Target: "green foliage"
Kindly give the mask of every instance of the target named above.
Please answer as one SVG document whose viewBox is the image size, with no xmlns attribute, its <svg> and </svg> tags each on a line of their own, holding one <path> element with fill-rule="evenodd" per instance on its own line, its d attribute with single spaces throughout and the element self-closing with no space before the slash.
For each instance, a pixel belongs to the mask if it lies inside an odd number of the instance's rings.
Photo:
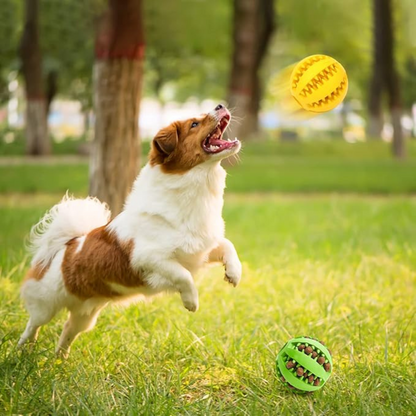
<svg viewBox="0 0 416 416">
<path fill-rule="evenodd" d="M 392 1 L 392 3 L 395 8 L 394 18 L 393 22 L 395 31 L 395 37 L 396 51 L 395 55 L 397 68 L 399 73 L 401 84 L 401 92 L 404 109 L 409 111 L 416 100 L 416 63 L 415 59 L 416 53 L 416 28 L 415 24 L 416 18 L 416 3 L 411 0 Z"/>
<path fill-rule="evenodd" d="M 92 108 L 92 70 L 94 59 L 94 20 L 102 10 L 102 1 L 96 0 L 77 1 L 71 0 L 63 0 L 58 2 L 54 0 L 45 0 L 40 2 L 40 22 L 41 44 L 44 62 L 44 68 L 45 74 L 52 71 L 57 72 L 59 94 L 80 101 L 84 109 Z"/>
<path fill-rule="evenodd" d="M 402 86 L 403 104 L 405 108 L 409 110 L 415 104 L 416 100 L 416 57 L 415 59 L 416 52 L 416 48 L 413 56 L 408 57 L 403 70 L 403 75 L 401 81 Z"/>
<path fill-rule="evenodd" d="M 308 0 L 297 0 L 295 9 L 292 1 L 284 0 L 278 3 L 279 24 L 278 31 L 269 64 L 269 72 L 274 73 L 286 65 L 293 64 L 309 55 L 318 54 L 325 54 L 333 57 L 343 64 L 348 74 L 350 83 L 348 98 L 364 98 L 370 73 L 371 56 L 371 24 L 372 20 L 370 2 L 369 0 L 352 0 L 347 2 L 328 0 L 318 0 L 312 2 Z"/>
<path fill-rule="evenodd" d="M 17 0 L 2 0 L 0 11 L 0 105 L 6 102 L 9 98 L 8 83 L 8 76 L 11 70 L 17 69 L 18 65 L 17 52 L 19 39 L 18 38 L 22 25 L 20 19 L 22 4 Z"/>
<path fill-rule="evenodd" d="M 278 1 L 278 8 L 279 19 L 278 32 L 272 47 L 267 67 L 264 72 L 266 76 L 277 72 L 285 66 L 292 64 L 309 55 L 321 53 L 329 55 L 340 61 L 346 69 L 349 79 L 349 89 L 347 99 L 358 99 L 365 103 L 369 89 L 369 82 L 372 71 L 373 20 L 372 11 L 372 1 L 366 0 L 335 1 L 331 0 L 297 0 L 295 7 L 293 2 L 286 0 Z M 392 1 L 394 17 L 396 48 L 395 53 L 399 72 L 402 79 L 404 103 L 407 108 L 416 101 L 416 91 L 414 85 L 414 70 L 411 57 L 415 55 L 415 33 L 416 3 L 411 0 Z"/>
<path fill-rule="evenodd" d="M 41 0 L 39 4 L 39 27 L 40 39 L 43 57 L 43 66 L 45 77 L 49 72 L 54 71 L 58 74 L 59 93 L 63 96 L 78 100 L 82 103 L 84 108 L 91 108 L 92 102 L 91 80 L 92 75 L 94 32 L 94 17 L 103 9 L 103 0 L 88 0 L 84 1 L 66 0 L 59 1 L 51 0 Z M 24 23 L 23 2 L 15 0 L 3 0 L 0 11 L 0 103 L 7 98 L 7 79 L 9 72 L 20 68 L 20 59 L 17 54 Z"/>
<path fill-rule="evenodd" d="M 164 0 L 158 2 L 144 1 L 147 44 L 145 93 L 156 97 L 163 102 L 174 99 L 182 101 L 192 96 L 202 100 L 208 97 L 219 98 L 224 97 L 231 49 L 231 30 L 232 10 L 230 2 L 202 0 L 197 1 L 187 0 L 174 1 Z"/>
<path fill-rule="evenodd" d="M 146 50 L 144 95 L 156 97 L 162 102 L 174 100 L 183 101 L 191 97 L 201 100 L 208 97 L 221 99 L 226 96 L 230 58 L 232 51 L 232 29 L 233 3 L 220 0 L 181 0 L 175 1 L 161 0 L 156 2 L 144 1 L 144 18 L 146 37 Z M 272 74 L 310 54 L 321 53 L 329 54 L 340 61 L 348 71 L 350 83 L 348 99 L 366 100 L 372 60 L 372 22 L 371 1 L 297 0 L 296 4 L 288 0 L 281 0 L 276 3 L 278 18 L 277 30 L 268 58 L 262 72 L 265 85 Z M 94 38 L 95 20 L 107 4 L 107 0 L 88 0 L 84 1 L 68 0 L 41 0 L 40 5 L 40 31 L 45 74 L 53 70 L 58 74 L 59 94 L 80 101 L 85 109 L 92 107 L 92 69 L 94 58 Z M 408 109 L 416 97 L 414 57 L 416 48 L 415 38 L 416 3 L 412 0 L 394 1 L 397 64 L 402 80 L 404 105 Z M 20 68 L 16 52 L 23 27 L 23 2 L 16 0 L 3 0 L 0 15 L 0 104 L 8 98 L 7 79 L 10 71 Z"/>
</svg>

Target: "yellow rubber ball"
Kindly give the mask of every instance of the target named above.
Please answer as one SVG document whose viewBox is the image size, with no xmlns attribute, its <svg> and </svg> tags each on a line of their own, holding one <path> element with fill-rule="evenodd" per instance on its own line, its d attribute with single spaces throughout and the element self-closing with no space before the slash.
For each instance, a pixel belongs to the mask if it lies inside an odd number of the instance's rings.
<svg viewBox="0 0 416 416">
<path fill-rule="evenodd" d="M 341 103 L 345 97 L 348 89 L 348 80 L 346 72 L 342 65 L 337 61 L 331 57 L 324 55 L 312 55 L 299 62 L 294 68 L 290 76 L 291 92 L 292 95 L 302 108 L 310 112 L 321 113 L 329 111 L 333 109 Z"/>
</svg>

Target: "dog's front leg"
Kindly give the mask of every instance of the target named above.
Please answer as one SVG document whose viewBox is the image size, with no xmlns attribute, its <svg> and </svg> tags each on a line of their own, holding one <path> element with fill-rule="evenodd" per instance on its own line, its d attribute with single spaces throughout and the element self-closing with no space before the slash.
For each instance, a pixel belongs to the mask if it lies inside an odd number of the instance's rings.
<svg viewBox="0 0 416 416">
<path fill-rule="evenodd" d="M 235 248 L 233 244 L 228 239 L 224 238 L 219 245 L 210 252 L 209 257 L 209 262 L 222 262 L 225 268 L 225 275 L 224 279 L 236 287 L 241 279 L 242 271 L 242 266 Z"/>
<path fill-rule="evenodd" d="M 195 286 L 191 273 L 179 263 L 172 260 L 167 260 L 163 261 L 159 261 L 154 267 L 155 272 L 150 279 L 149 283 L 155 287 L 164 287 L 166 282 L 169 288 L 171 288 L 180 293 L 183 304 L 186 309 L 192 312 L 197 311 L 199 305 L 198 292 Z"/>
</svg>

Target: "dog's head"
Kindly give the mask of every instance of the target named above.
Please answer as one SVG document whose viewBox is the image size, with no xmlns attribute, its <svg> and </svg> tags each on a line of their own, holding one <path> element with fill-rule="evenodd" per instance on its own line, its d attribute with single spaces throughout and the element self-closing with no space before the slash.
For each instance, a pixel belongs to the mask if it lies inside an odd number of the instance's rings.
<svg viewBox="0 0 416 416">
<path fill-rule="evenodd" d="M 240 150 L 241 144 L 237 139 L 231 140 L 223 139 L 223 134 L 230 122 L 231 118 L 230 112 L 223 105 L 218 105 L 214 110 L 199 117 L 173 123 L 159 131 L 152 142 L 149 159 L 151 165 L 161 165 L 164 171 L 174 173 L 183 173 L 202 163 L 213 161 L 218 161 L 237 153 Z"/>
</svg>

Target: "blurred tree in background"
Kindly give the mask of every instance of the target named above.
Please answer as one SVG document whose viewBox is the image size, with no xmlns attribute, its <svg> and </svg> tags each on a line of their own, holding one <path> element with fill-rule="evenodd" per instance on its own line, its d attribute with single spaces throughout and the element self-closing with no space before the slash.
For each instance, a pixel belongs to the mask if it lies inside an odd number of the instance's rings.
<svg viewBox="0 0 416 416">
<path fill-rule="evenodd" d="M 221 0 L 201 1 L 181 1 L 159 0 L 158 2 L 144 1 L 144 9 L 146 36 L 146 68 L 144 88 L 145 95 L 155 97 L 162 103 L 174 100 L 182 102 L 190 98 L 202 100 L 208 97 L 219 100 L 225 96 L 229 62 L 229 56 L 231 41 L 230 32 L 232 25 L 232 8 L 230 2 Z"/>
<path fill-rule="evenodd" d="M 348 98 L 357 98 L 361 100 L 365 100 L 371 61 L 371 9 L 369 0 L 351 0 L 347 2 L 330 0 L 317 0 L 312 2 L 308 0 L 296 0 L 296 8 L 291 0 L 280 0 L 278 12 L 279 16 L 279 32 L 272 46 L 268 67 L 267 76 L 283 67 L 294 63 L 309 55 L 318 53 L 331 56 L 338 60 L 345 67 L 349 77 L 349 89 Z"/>
<path fill-rule="evenodd" d="M 267 85 L 268 78 L 283 68 L 311 54 L 320 53 L 331 55 L 343 64 L 349 75 L 349 92 L 346 100 L 356 102 L 356 108 L 368 108 L 371 95 L 369 85 L 372 78 L 373 46 L 373 0 L 351 0 L 347 2 L 332 0 L 298 0 L 294 2 L 287 0 L 186 0 L 153 2 L 146 0 L 143 4 L 143 22 L 147 40 L 147 50 L 144 69 L 143 96 L 156 98 L 163 105 L 170 102 L 200 101 L 207 98 L 218 100 L 228 99 L 230 105 L 244 113 L 242 132 L 248 133 L 257 129 L 258 109 L 273 109 L 274 103 L 262 97 L 262 84 Z M 86 0 L 81 2 L 73 0 L 37 0 L 39 5 L 39 39 L 41 62 L 43 93 L 48 109 L 55 97 L 80 101 L 83 112 L 88 115 L 92 107 L 93 88 L 92 71 L 94 63 L 94 36 L 98 18 L 107 5 L 106 0 Z M 390 4 L 394 32 L 395 46 L 390 55 L 395 61 L 395 69 L 402 92 L 403 112 L 409 113 L 416 97 L 416 3 L 412 0 L 396 0 Z M 7 102 L 10 94 L 9 86 L 19 70 L 18 81 L 22 84 L 24 69 L 23 60 L 18 56 L 19 40 L 23 36 L 25 3 L 18 0 L 2 0 L 0 11 L 0 102 Z M 240 91 L 249 91 L 244 102 L 237 100 Z M 275 21 L 278 21 L 278 31 L 272 36 Z M 380 112 L 384 115 L 385 108 L 380 104 Z"/>
<path fill-rule="evenodd" d="M 57 94 L 67 98 L 79 101 L 84 111 L 92 109 L 92 70 L 94 59 L 93 49 L 96 20 L 104 8 L 104 0 L 87 0 L 80 2 L 72 0 L 40 0 L 40 25 L 42 54 L 44 58 L 43 69 L 49 106 Z"/>
<path fill-rule="evenodd" d="M 25 0 L 24 15 L 24 28 L 20 44 L 19 50 L 21 61 L 21 68 L 24 80 L 26 97 L 26 142 L 27 153 L 31 155 L 45 155 L 50 153 L 51 146 L 47 133 L 47 105 L 44 86 L 44 81 L 42 67 L 43 60 L 40 46 L 39 23 L 39 7 L 38 0 Z"/>
<path fill-rule="evenodd" d="M 70 0 L 63 0 L 58 2 L 54 0 L 38 0 L 38 26 L 41 61 L 41 68 L 43 91 L 46 101 L 46 117 L 53 100 L 57 94 L 63 97 L 79 101 L 83 109 L 88 110 L 92 108 L 92 88 L 91 84 L 93 59 L 94 27 L 94 19 L 102 7 L 102 0 L 88 0 L 81 2 Z M 23 71 L 22 59 L 17 53 L 19 46 L 19 40 L 22 36 L 24 25 L 24 7 L 25 3 L 18 0 L 4 0 L 0 9 L 0 103 L 6 102 L 9 98 L 9 88 L 10 77 L 14 78 L 14 70 Z"/>
<path fill-rule="evenodd" d="M 109 0 L 108 8 L 104 11 L 97 26 L 95 49 L 94 78 L 94 90 L 95 132 L 90 167 L 90 194 L 108 203 L 114 216 L 122 210 L 125 199 L 138 172 L 140 164 L 140 146 L 138 126 L 139 111 L 143 71 L 144 49 L 144 32 L 141 0 Z"/>
<path fill-rule="evenodd" d="M 0 9 L 0 105 L 6 103 L 9 99 L 9 81 L 10 73 L 18 68 L 18 57 L 16 52 L 18 47 L 19 37 L 21 33 L 23 22 L 20 18 L 22 14 L 21 10 L 23 5 L 22 3 L 15 0 L 3 0 Z"/>
<path fill-rule="evenodd" d="M 275 21 L 274 0 L 234 0 L 233 39 L 233 51 L 231 61 L 228 96 L 228 104 L 234 109 L 237 116 L 241 118 L 241 122 L 235 134 L 240 137 L 248 137 L 259 132 L 258 119 L 261 103 L 263 85 L 260 80 L 260 69 L 268 49 L 269 44 L 275 28 Z"/>
<path fill-rule="evenodd" d="M 394 50 L 394 35 L 393 12 L 391 0 L 373 0 L 373 28 L 374 32 L 373 41 L 373 73 L 370 85 L 369 108 L 369 135 L 375 137 L 380 137 L 382 126 L 382 101 L 383 93 L 386 92 L 388 96 L 390 113 L 393 127 L 393 154 L 399 158 L 403 158 L 405 153 L 401 123 L 402 110 L 400 86 L 400 82 L 396 69 Z"/>
<path fill-rule="evenodd" d="M 394 21 L 395 55 L 397 67 L 397 71 L 400 79 L 403 102 L 402 102 L 404 111 L 409 111 L 416 100 L 416 10 L 416 2 L 413 0 L 397 0 L 392 3 L 394 12 L 393 15 Z"/>
</svg>

